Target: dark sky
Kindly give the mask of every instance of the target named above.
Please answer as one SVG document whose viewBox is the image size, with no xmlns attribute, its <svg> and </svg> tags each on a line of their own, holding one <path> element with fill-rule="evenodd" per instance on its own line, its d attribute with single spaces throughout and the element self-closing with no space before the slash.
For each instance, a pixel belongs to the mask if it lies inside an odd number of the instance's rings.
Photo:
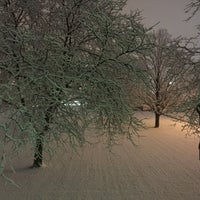
<svg viewBox="0 0 200 200">
<path fill-rule="evenodd" d="M 195 25 L 200 24 L 200 14 L 197 15 L 192 19 L 188 22 L 185 22 L 185 20 L 189 15 L 184 12 L 185 5 L 187 4 L 189 0 L 128 0 L 127 5 L 125 9 L 126 11 L 140 9 L 138 10 L 142 10 L 142 15 L 144 19 L 143 21 L 146 26 L 150 26 L 156 24 L 154 23 L 160 22 L 160 24 L 156 26 L 158 27 L 156 28 L 167 28 L 169 32 L 169 33 L 173 35 L 173 37 L 176 37 L 180 35 L 188 37 L 193 36 L 198 33 L 197 32 Z"/>
</svg>

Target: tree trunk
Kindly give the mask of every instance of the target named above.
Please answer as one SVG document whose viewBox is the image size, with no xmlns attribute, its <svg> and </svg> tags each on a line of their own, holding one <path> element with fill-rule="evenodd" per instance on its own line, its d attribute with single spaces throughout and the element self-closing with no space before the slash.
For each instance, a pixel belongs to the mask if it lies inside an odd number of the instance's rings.
<svg viewBox="0 0 200 200">
<path fill-rule="evenodd" d="M 155 113 L 155 128 L 158 128 L 160 124 L 160 114 L 156 112 Z"/>
<path fill-rule="evenodd" d="M 33 167 L 40 167 L 42 166 L 43 156 L 43 144 L 44 134 L 42 133 L 41 132 L 38 136 L 37 140 L 36 138 L 36 143 L 34 157 Z"/>
<path fill-rule="evenodd" d="M 198 146 L 199 152 L 199 161 L 200 159 L 200 141 Z"/>
<path fill-rule="evenodd" d="M 40 167 L 42 166 L 43 158 L 43 149 L 44 141 L 44 137 L 45 131 L 46 133 L 49 129 L 49 124 L 52 117 L 52 112 L 54 108 L 53 106 L 50 106 L 47 111 L 45 115 L 46 126 L 45 124 L 43 132 L 38 134 L 37 136 L 35 149 L 34 158 L 33 167 Z"/>
<path fill-rule="evenodd" d="M 199 126 L 200 124 L 200 113 L 199 115 Z"/>
<path fill-rule="evenodd" d="M 199 118 L 199 126 L 200 124 L 200 105 L 199 103 L 196 107 L 196 110 L 198 114 Z"/>
</svg>

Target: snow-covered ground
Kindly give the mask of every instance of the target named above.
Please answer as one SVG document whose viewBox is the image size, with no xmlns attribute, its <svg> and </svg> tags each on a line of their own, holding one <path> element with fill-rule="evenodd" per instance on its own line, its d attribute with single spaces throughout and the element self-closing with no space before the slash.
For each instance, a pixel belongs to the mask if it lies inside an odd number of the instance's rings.
<svg viewBox="0 0 200 200">
<path fill-rule="evenodd" d="M 164 117 L 161 118 L 161 127 L 158 129 L 153 128 L 153 114 L 146 112 L 142 112 L 138 115 L 147 117 L 146 122 L 148 128 L 140 132 L 141 137 L 135 139 L 136 146 L 133 146 L 130 142 L 122 138 L 120 144 L 114 147 L 111 154 L 103 144 L 87 145 L 78 154 L 69 151 L 65 154 L 62 150 L 50 161 L 46 161 L 47 167 L 39 169 L 29 169 L 28 167 L 33 160 L 25 155 L 16 159 L 14 166 L 17 172 L 13 175 L 9 169 L 6 172 L 14 181 L 20 185 L 20 189 L 9 185 L 4 186 L 4 182 L 0 178 L 0 199 L 3 200 L 200 200 L 200 162 L 198 159 L 198 139 L 193 136 L 187 136 L 181 130 L 181 124 L 174 126 L 171 119 Z"/>
</svg>

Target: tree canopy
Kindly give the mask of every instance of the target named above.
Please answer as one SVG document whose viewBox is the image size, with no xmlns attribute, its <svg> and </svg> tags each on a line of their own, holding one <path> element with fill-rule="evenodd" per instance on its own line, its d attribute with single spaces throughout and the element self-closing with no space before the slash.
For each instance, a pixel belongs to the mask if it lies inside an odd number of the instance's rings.
<svg viewBox="0 0 200 200">
<path fill-rule="evenodd" d="M 173 111 L 180 103 L 182 98 L 184 99 L 188 90 L 188 82 L 191 78 L 188 75 L 191 70 L 187 60 L 191 58 L 191 54 L 183 51 L 182 49 L 178 47 L 177 42 L 178 40 L 172 38 L 169 34 L 164 28 L 149 34 L 149 39 L 153 45 L 152 49 L 143 53 L 139 55 L 138 65 L 143 71 L 143 76 L 137 77 L 141 81 L 140 88 L 135 91 L 143 104 L 147 105 L 155 114 L 155 127 L 159 127 L 159 120 L 161 115 L 166 114 Z"/>
<path fill-rule="evenodd" d="M 145 40 L 147 30 L 141 23 L 139 13 L 125 14 L 120 13 L 125 4 L 125 0 L 56 0 L 52 1 L 28 0 L 2 0 L 0 4 L 0 82 L 1 102 L 8 106 L 1 115 L 5 118 L 1 121 L 0 129 L 1 137 L 1 158 L 5 161 L 10 152 L 7 151 L 7 144 L 14 146 L 13 153 L 28 144 L 32 146 L 34 153 L 34 167 L 42 166 L 42 153 L 47 143 L 53 141 L 62 142 L 65 136 L 65 142 L 74 147 L 84 144 L 85 139 L 84 130 L 91 124 L 95 124 L 97 128 L 101 128 L 107 139 L 109 145 L 114 144 L 117 134 L 125 134 L 130 140 L 141 124 L 133 115 L 133 111 L 129 97 L 128 84 L 134 84 L 126 77 L 135 74 L 134 54 L 146 51 L 150 46 Z M 79 104 L 73 107 L 74 102 Z"/>
<path fill-rule="evenodd" d="M 191 57 L 189 60 L 191 71 L 191 77 L 192 77 L 189 82 L 190 88 L 187 92 L 187 97 L 183 103 L 179 108 L 178 111 L 184 113 L 182 118 L 186 123 L 183 128 L 186 128 L 190 134 L 200 135 L 199 125 L 200 121 L 200 115 L 198 111 L 199 106 L 200 102 L 200 59 L 199 32 L 195 38 L 193 38 L 185 39 L 183 44 L 179 46 L 183 49 L 193 55 Z M 200 7 L 200 1 L 198 0 L 190 0 L 185 8 L 185 12 L 189 14 L 189 16 L 187 20 L 190 21 L 193 17 L 199 13 Z M 199 25 L 198 23 L 197 28 L 199 31 Z"/>
</svg>

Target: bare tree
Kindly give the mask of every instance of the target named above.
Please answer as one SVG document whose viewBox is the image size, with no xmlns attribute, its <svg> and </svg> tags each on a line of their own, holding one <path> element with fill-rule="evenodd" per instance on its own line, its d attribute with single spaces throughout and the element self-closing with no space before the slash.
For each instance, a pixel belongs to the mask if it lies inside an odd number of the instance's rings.
<svg viewBox="0 0 200 200">
<path fill-rule="evenodd" d="M 150 36 L 151 43 L 154 44 L 151 51 L 145 54 L 139 55 L 139 65 L 143 70 L 144 76 L 141 80 L 140 89 L 136 91 L 144 105 L 148 105 L 151 110 L 155 112 L 155 128 L 159 127 L 160 123 L 160 116 L 167 113 L 173 110 L 180 102 L 181 98 L 184 97 L 187 86 L 188 86 L 186 81 L 187 77 L 187 73 L 188 67 L 185 62 L 187 59 L 188 55 L 179 49 L 178 47 L 166 30 L 159 30 L 155 33 Z"/>
<path fill-rule="evenodd" d="M 181 119 L 181 120 L 186 122 L 183 127 L 187 130 L 189 134 L 193 134 L 198 135 L 200 134 L 199 125 L 199 114 L 200 92 L 200 62 L 199 55 L 200 57 L 199 37 L 199 33 L 195 38 L 191 38 L 187 39 L 181 44 L 179 44 L 180 48 L 192 54 L 192 56 L 188 61 L 190 64 L 191 71 L 190 72 L 192 79 L 190 79 L 188 83 L 190 87 L 188 91 L 187 92 L 187 97 L 180 106 L 178 110 L 178 112 L 180 112 L 184 113 Z M 199 12 L 200 8 L 200 1 L 198 0 L 194 0 L 196 1 L 189 1 L 185 9 L 186 13 L 188 13 L 189 14 L 188 21 L 192 18 Z M 198 24 L 197 29 L 199 29 L 199 25 Z"/>
<path fill-rule="evenodd" d="M 9 106 L 5 114 L 7 121 L 1 123 L 1 137 L 3 142 L 2 159 L 5 160 L 7 155 L 6 146 L 12 142 L 14 153 L 28 143 L 34 148 L 34 167 L 41 167 L 43 158 L 43 152 L 51 141 L 63 142 L 63 140 L 73 147 L 82 145 L 85 141 L 84 131 L 91 123 L 103 128 L 102 132 L 106 134 L 109 146 L 113 144 L 118 134 L 125 134 L 130 140 L 141 123 L 134 117 L 128 95 L 126 74 L 134 74 L 135 65 L 130 62 L 130 57 L 137 53 L 141 53 L 150 47 L 145 43 L 146 29 L 142 26 L 138 13 L 127 15 L 120 13 L 126 1 L 120 0 L 74 0 L 36 1 L 30 0 L 26 1 L 4 0 L 0 3 L 1 16 L 0 21 L 0 70 L 4 77 L 0 83 L 1 101 L 7 102 Z"/>
<path fill-rule="evenodd" d="M 200 0 L 192 0 L 186 5 L 185 10 L 186 13 L 190 13 L 190 16 L 186 19 L 189 20 L 192 18 L 199 12 L 200 8 Z"/>
</svg>

